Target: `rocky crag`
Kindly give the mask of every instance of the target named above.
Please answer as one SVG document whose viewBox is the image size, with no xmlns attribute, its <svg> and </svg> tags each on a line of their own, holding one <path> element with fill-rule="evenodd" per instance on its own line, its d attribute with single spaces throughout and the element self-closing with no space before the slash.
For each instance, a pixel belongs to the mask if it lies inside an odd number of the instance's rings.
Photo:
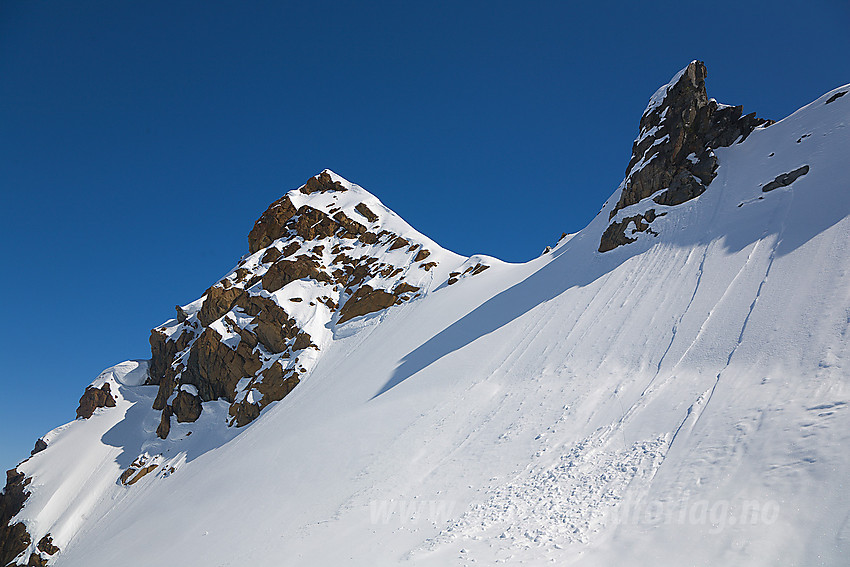
<svg viewBox="0 0 850 567">
<path fill-rule="evenodd" d="M 413 231 L 367 192 L 326 170 L 272 204 L 258 219 L 248 237 L 249 253 L 234 270 L 208 289 L 200 300 L 176 309 L 178 317 L 151 331 L 151 357 L 149 383 L 160 387 L 153 408 L 163 413 L 157 435 L 166 438 L 172 421 L 195 422 L 203 410 L 203 402 L 222 399 L 229 403 L 230 425 L 241 427 L 255 419 L 265 407 L 287 395 L 313 367 L 334 326 L 414 299 L 434 282 L 434 271 L 446 254 L 431 255 L 436 246 Z M 486 265 L 479 262 L 464 268 L 470 275 L 481 272 Z"/>
<path fill-rule="evenodd" d="M 744 115 L 742 106 L 721 105 L 707 96 L 705 82 L 707 71 L 703 61 L 693 61 L 653 95 L 640 120 L 639 136 L 634 142 L 625 178 L 620 187 L 619 199 L 609 214 L 610 223 L 600 239 L 599 252 L 606 252 L 622 245 L 636 241 L 636 232 L 655 234 L 651 225 L 657 218 L 666 214 L 669 208 L 687 202 L 701 195 L 715 178 L 718 165 L 717 157 L 713 150 L 743 141 L 757 128 L 770 126 L 774 121 L 756 117 L 755 113 Z"/>
</svg>

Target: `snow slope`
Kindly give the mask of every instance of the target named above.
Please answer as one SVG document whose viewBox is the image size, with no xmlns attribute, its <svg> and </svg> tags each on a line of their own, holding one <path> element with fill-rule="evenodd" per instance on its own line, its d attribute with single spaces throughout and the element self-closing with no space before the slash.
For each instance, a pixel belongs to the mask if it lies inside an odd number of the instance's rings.
<svg viewBox="0 0 850 567">
<path fill-rule="evenodd" d="M 32 495 L 20 515 L 36 541 L 49 532 L 61 550 L 51 562 L 64 567 L 179 565 L 544 565 L 845 565 L 850 551 L 850 394 L 847 332 L 850 325 L 850 178 L 845 171 L 850 138 L 850 96 L 829 101 L 843 86 L 768 128 L 757 129 L 743 143 L 716 150 L 720 167 L 707 192 L 654 221 L 660 236 L 635 232 L 636 242 L 602 254 L 596 251 L 617 193 L 586 228 L 526 265 L 493 263 L 489 270 L 452 286 L 434 285 L 419 299 L 337 326 L 303 383 L 244 429 L 223 428 L 227 403 L 207 402 L 199 422 L 175 425 L 165 442 L 153 436 L 159 417 L 150 407 L 157 387 L 136 385 L 145 363 L 124 363 L 100 375 L 118 392 L 118 404 L 49 433 L 48 448 L 17 468 L 32 479 Z M 130 486 L 116 479 L 150 443 L 156 443 L 157 469 Z M 810 171 L 788 186 L 763 193 L 763 185 L 805 164 Z"/>
</svg>

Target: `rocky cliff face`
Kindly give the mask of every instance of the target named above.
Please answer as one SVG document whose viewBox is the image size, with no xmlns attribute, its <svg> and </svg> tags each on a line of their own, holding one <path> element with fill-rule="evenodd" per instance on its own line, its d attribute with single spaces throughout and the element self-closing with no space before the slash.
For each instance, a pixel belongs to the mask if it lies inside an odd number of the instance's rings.
<svg viewBox="0 0 850 567">
<path fill-rule="evenodd" d="M 199 300 L 177 309 L 177 318 L 153 330 L 150 339 L 152 356 L 148 383 L 160 387 L 153 407 L 163 412 L 157 435 L 167 438 L 173 418 L 180 422 L 195 422 L 203 410 L 202 402 L 221 399 L 230 403 L 230 425 L 243 426 L 255 419 L 265 407 L 290 393 L 315 363 L 323 344 L 330 338 L 330 328 L 416 298 L 424 286 L 433 284 L 433 270 L 438 264 L 424 239 L 403 235 L 406 225 L 371 195 L 326 170 L 272 204 L 256 222 L 248 237 L 249 253 L 232 272 L 208 289 Z"/>
<path fill-rule="evenodd" d="M 697 197 L 705 191 L 716 175 L 717 157 L 713 150 L 743 141 L 755 128 L 769 126 L 773 121 L 757 118 L 754 113 L 743 115 L 743 107 L 722 105 L 707 96 L 705 85 L 707 71 L 703 61 L 693 61 L 667 84 L 659 89 L 652 98 L 640 121 L 640 133 L 633 145 L 632 154 L 620 192 L 619 199 L 609 215 L 610 223 L 600 240 L 599 251 L 604 252 L 635 241 L 635 232 L 655 233 L 651 227 L 655 219 L 666 214 L 666 208 L 681 204 Z"/>
</svg>

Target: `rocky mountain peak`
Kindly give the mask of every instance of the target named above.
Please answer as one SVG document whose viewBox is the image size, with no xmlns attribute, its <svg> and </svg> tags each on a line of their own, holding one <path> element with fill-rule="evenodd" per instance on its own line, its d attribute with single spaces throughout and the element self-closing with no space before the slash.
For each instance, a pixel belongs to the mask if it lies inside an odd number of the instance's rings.
<svg viewBox="0 0 850 567">
<path fill-rule="evenodd" d="M 250 254 L 195 302 L 177 308 L 177 316 L 151 332 L 150 383 L 160 386 L 153 408 L 163 412 L 157 435 L 167 438 L 173 417 L 179 422 L 195 422 L 203 411 L 202 402 L 220 399 L 230 402 L 229 425 L 243 426 L 255 419 L 263 408 L 287 395 L 310 370 L 338 325 L 416 298 L 435 282 L 435 272 L 440 272 L 447 285 L 455 283 L 460 276 L 477 274 L 488 267 L 480 262 L 463 266 L 465 259 L 445 251 L 416 231 L 369 193 L 327 169 L 271 204 L 256 222 L 248 237 Z M 459 264 L 467 270 L 447 273 Z"/>
<path fill-rule="evenodd" d="M 697 197 L 705 191 L 716 175 L 717 159 L 713 149 L 741 142 L 756 128 L 769 126 L 773 121 L 757 118 L 755 113 L 743 115 L 743 107 L 723 105 L 707 96 L 705 84 L 707 69 L 702 61 L 693 61 L 654 94 L 641 118 L 638 138 L 634 142 L 631 156 L 618 200 L 609 215 L 610 224 L 602 236 L 599 251 L 604 252 L 635 241 L 635 232 L 655 233 L 649 226 L 658 217 L 667 214 L 665 208 L 681 204 Z M 627 215 L 620 212 L 651 197 L 651 204 Z"/>
</svg>

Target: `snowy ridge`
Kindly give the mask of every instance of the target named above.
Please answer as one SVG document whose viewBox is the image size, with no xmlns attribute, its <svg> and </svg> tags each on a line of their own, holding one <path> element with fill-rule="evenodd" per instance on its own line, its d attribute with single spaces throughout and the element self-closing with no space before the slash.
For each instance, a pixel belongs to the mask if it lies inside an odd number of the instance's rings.
<svg viewBox="0 0 850 567">
<path fill-rule="evenodd" d="M 139 385 L 145 363 L 125 363 L 103 373 L 93 385 L 108 383 L 117 403 L 47 434 L 47 447 L 19 466 L 33 492 L 14 520 L 24 522 L 32 540 L 16 561 L 24 565 L 33 553 L 60 567 L 121 565 L 279 565 L 283 556 L 298 564 L 397 565 L 541 564 L 602 565 L 809 565 L 815 556 L 823 565 L 843 565 L 850 550 L 850 505 L 842 490 L 850 469 L 850 340 L 850 193 L 844 163 L 850 137 L 848 86 L 834 90 L 768 128 L 755 128 L 744 141 L 716 149 L 717 168 L 707 190 L 684 203 L 653 207 L 671 212 L 651 222 L 657 236 L 635 231 L 636 242 L 604 252 L 597 250 L 619 193 L 587 227 L 528 264 L 456 256 L 423 237 L 359 187 L 327 172 L 345 191 L 290 192 L 291 215 L 279 224 L 280 238 L 270 238 L 216 285 L 244 302 L 272 300 L 318 348 L 295 349 L 262 353 L 262 370 L 281 359 L 305 369 L 298 385 L 243 428 L 226 427 L 235 400 L 209 400 L 195 422 L 172 421 L 166 439 L 156 435 L 162 412 L 151 408 L 158 396 L 171 405 L 191 383 Z M 200 313 L 212 290 L 160 329 L 167 343 L 202 327 L 217 329 L 223 347 L 233 352 L 263 323 L 238 304 L 224 303 L 205 327 Z M 341 255 L 393 268 L 365 276 L 355 285 L 392 291 L 403 281 L 420 288 L 398 303 L 341 322 L 343 305 L 358 293 L 343 277 Z M 269 292 L 261 281 L 275 263 L 262 257 L 292 245 L 291 258 L 308 255 L 318 270 Z M 345 226 L 317 239 L 296 234 L 305 206 L 358 221 L 366 232 L 344 238 Z M 805 165 L 807 173 L 767 191 L 768 184 Z M 59 552 L 47 554 L 36 546 L 49 533 Z M 246 400 L 258 382 L 254 376 L 240 386 Z M 374 223 L 356 211 L 360 202 L 379 218 Z M 189 357 L 174 351 L 174 368 Z M 428 258 L 414 260 L 421 247 L 430 250 Z"/>
<path fill-rule="evenodd" d="M 656 92 L 651 97 L 643 114 L 646 115 L 663 104 L 668 92 L 673 86 L 677 84 L 688 68 L 686 66 L 675 74 L 668 83 L 658 88 Z M 695 60 L 690 63 L 697 62 Z"/>
</svg>

